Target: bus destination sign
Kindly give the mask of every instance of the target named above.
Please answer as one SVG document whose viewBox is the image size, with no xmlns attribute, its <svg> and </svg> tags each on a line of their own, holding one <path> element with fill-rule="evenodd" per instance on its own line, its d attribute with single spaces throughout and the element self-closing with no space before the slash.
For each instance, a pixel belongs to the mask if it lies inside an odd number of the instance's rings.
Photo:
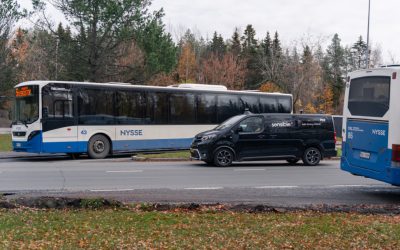
<svg viewBox="0 0 400 250">
<path fill-rule="evenodd" d="M 26 97 L 31 95 L 32 93 L 32 89 L 27 86 L 23 86 L 25 87 L 16 88 L 16 97 Z"/>
</svg>

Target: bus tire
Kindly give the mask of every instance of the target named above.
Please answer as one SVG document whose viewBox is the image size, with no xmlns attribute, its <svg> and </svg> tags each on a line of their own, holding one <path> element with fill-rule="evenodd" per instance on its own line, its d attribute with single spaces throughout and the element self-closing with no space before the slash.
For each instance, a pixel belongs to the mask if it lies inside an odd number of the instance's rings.
<svg viewBox="0 0 400 250">
<path fill-rule="evenodd" d="M 308 147 L 304 152 L 303 157 L 303 161 L 304 165 L 309 166 L 314 166 L 318 165 L 321 160 L 322 156 L 320 151 L 318 148 L 314 147 Z"/>
<path fill-rule="evenodd" d="M 214 156 L 214 164 L 219 167 L 226 167 L 231 165 L 233 161 L 234 157 L 234 153 L 229 148 L 223 147 L 215 151 Z"/>
<path fill-rule="evenodd" d="M 111 147 L 110 142 L 106 136 L 98 134 L 99 135 L 96 135 L 92 136 L 88 143 L 88 154 L 90 158 L 95 159 L 102 159 L 108 156 Z"/>
</svg>

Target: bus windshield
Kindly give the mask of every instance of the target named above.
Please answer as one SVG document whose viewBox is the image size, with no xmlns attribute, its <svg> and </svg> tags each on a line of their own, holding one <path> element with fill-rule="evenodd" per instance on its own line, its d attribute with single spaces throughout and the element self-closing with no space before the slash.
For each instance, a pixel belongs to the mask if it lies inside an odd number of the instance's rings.
<svg viewBox="0 0 400 250">
<path fill-rule="evenodd" d="M 35 122 L 39 117 L 39 86 L 25 86 L 23 87 L 16 88 L 15 97 L 15 110 L 13 119 L 13 123 L 16 124 L 20 123 L 25 124 L 29 124 Z"/>
<path fill-rule="evenodd" d="M 243 118 L 246 116 L 244 115 L 240 115 L 232 117 L 225 121 L 221 124 L 214 129 L 216 130 L 222 130 L 229 127 L 233 126 L 235 124 Z"/>
<path fill-rule="evenodd" d="M 373 77 L 365 77 L 353 79 L 350 84 L 348 107 L 351 115 L 358 116 L 383 117 L 389 109 L 390 87 L 390 77 L 375 76 Z"/>
</svg>

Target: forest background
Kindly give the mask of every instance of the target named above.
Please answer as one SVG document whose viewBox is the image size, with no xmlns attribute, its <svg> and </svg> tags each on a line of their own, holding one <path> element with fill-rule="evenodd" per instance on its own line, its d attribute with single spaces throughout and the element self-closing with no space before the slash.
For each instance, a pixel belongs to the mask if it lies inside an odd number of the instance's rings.
<svg viewBox="0 0 400 250">
<path fill-rule="evenodd" d="M 167 31 L 163 22 L 164 10 L 150 11 L 151 0 L 48 0 L 44 2 L 40 0 L 32 0 L 33 10 L 28 11 L 20 7 L 16 0 L 1 0 L 0 15 L 0 126 L 8 120 L 13 86 L 20 82 L 31 80 L 50 80 L 112 82 L 127 82 L 133 84 L 165 86 L 180 83 L 222 84 L 233 90 L 258 90 L 268 92 L 280 92 L 293 94 L 294 112 L 341 114 L 342 110 L 345 81 L 348 72 L 367 67 L 367 51 L 369 50 L 369 67 L 379 66 L 382 62 L 382 47 L 368 47 L 361 34 L 353 44 L 342 44 L 339 34 L 334 34 L 330 37 L 307 36 L 290 42 L 291 46 L 283 46 L 278 31 L 257 31 L 265 34 L 264 38 L 257 40 L 256 31 L 251 24 L 244 27 L 232 27 L 232 37 L 224 38 L 216 30 L 211 38 L 204 37 L 200 34 L 189 29 L 183 29 L 174 36 Z M 65 18 L 67 24 L 56 24 L 46 14 L 46 4 L 52 4 Z M 32 25 L 28 28 L 18 26 L 20 20 L 28 20 Z"/>
</svg>

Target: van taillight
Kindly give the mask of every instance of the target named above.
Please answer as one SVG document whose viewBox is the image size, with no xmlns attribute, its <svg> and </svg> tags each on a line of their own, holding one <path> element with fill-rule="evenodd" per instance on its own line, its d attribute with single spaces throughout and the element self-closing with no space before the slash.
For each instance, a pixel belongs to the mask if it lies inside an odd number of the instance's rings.
<svg viewBox="0 0 400 250">
<path fill-rule="evenodd" d="M 392 146 L 392 161 L 395 162 L 400 162 L 400 145 L 394 144 Z"/>
<path fill-rule="evenodd" d="M 337 139 L 336 134 L 336 130 L 334 133 L 334 142 L 336 146 Z"/>
</svg>

